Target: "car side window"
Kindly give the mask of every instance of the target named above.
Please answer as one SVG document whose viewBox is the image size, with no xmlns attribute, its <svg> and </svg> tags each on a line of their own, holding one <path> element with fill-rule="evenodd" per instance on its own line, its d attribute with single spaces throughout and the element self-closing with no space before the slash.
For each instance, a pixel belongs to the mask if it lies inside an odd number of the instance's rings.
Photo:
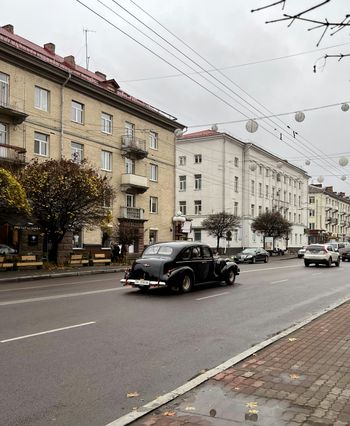
<svg viewBox="0 0 350 426">
<path fill-rule="evenodd" d="M 191 252 L 190 248 L 186 248 L 182 253 L 180 257 L 180 260 L 189 260 L 191 256 Z"/>
<path fill-rule="evenodd" d="M 192 257 L 193 259 L 200 258 L 201 256 L 199 247 L 193 247 L 192 250 Z"/>
<path fill-rule="evenodd" d="M 203 246 L 202 248 L 203 258 L 206 258 L 207 259 L 212 257 L 209 249 L 207 246 Z"/>
<path fill-rule="evenodd" d="M 334 249 L 332 246 L 331 246 L 327 246 L 327 250 L 332 251 L 333 253 Z"/>
</svg>

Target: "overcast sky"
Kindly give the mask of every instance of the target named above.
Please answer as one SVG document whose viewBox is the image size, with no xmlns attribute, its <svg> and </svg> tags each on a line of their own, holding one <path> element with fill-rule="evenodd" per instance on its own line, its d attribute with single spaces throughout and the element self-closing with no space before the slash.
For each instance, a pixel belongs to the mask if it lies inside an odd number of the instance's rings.
<svg viewBox="0 0 350 426">
<path fill-rule="evenodd" d="M 324 185 L 333 185 L 335 190 L 350 193 L 350 166 L 340 167 L 338 161 L 344 155 L 350 159 L 349 133 L 350 111 L 342 112 L 340 105 L 309 111 L 305 110 L 350 101 L 350 58 L 328 59 L 325 67 L 322 58 L 325 54 L 350 53 L 350 26 L 331 37 L 326 35 L 318 48 L 316 45 L 323 30 L 308 31 L 311 25 L 298 21 L 288 28 L 286 23 L 265 24 L 266 20 L 281 18 L 283 13 L 293 14 L 318 3 L 320 0 L 287 0 L 284 12 L 280 6 L 254 13 L 249 10 L 271 3 L 273 0 L 132 0 L 80 0 L 105 18 L 107 22 L 74 0 L 10 0 L 1 5 L 1 25 L 12 23 L 16 33 L 40 45 L 49 42 L 55 43 L 57 53 L 62 56 L 74 55 L 78 64 L 85 67 L 85 49 L 83 28 L 89 28 L 88 39 L 89 69 L 101 71 L 117 81 L 123 90 L 173 115 L 191 131 L 206 129 L 219 122 L 219 131 L 227 132 L 243 141 L 255 143 L 306 170 L 316 184 L 320 175 L 324 175 Z M 334 0 L 307 17 L 341 21 L 348 12 L 346 0 Z M 293 113 L 267 120 L 258 119 L 259 129 L 254 133 L 248 133 L 245 128 L 246 119 L 269 115 L 274 114 Z M 135 3 L 140 6 L 164 26 L 202 56 L 198 56 L 138 8 Z M 171 51 L 167 52 L 122 20 L 117 13 Z M 144 26 L 141 21 L 179 49 L 177 51 Z M 295 121 L 294 112 L 305 111 L 305 119 L 301 124 Z M 154 54 L 122 33 L 118 28 L 137 40 L 159 56 Z M 215 68 L 222 71 L 210 71 L 215 78 L 200 71 Z M 140 22 L 121 9 L 119 4 L 139 18 Z M 342 174 L 348 175 L 346 182 L 339 180 Z M 182 51 L 197 64 L 182 56 Z M 317 73 L 313 72 L 313 65 L 317 63 Z M 304 164 L 308 158 L 311 162 L 310 167 Z M 293 130 L 298 134 L 293 139 Z"/>
</svg>

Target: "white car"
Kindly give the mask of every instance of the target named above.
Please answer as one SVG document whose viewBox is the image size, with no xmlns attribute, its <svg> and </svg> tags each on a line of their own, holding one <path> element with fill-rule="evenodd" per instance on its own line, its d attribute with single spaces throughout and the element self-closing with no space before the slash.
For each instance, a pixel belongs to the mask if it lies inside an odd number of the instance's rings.
<svg viewBox="0 0 350 426">
<path fill-rule="evenodd" d="M 329 244 L 312 244 L 306 247 L 304 257 L 304 264 L 307 268 L 310 264 L 314 264 L 317 266 L 323 264 L 329 267 L 334 263 L 336 267 L 340 265 L 341 256 L 339 252 L 336 252 L 333 246 Z"/>
<path fill-rule="evenodd" d="M 16 252 L 16 250 L 9 246 L 4 244 L 0 244 L 0 254 L 2 255 L 15 254 Z"/>
<path fill-rule="evenodd" d="M 302 248 L 298 250 L 298 258 L 303 258 L 306 250 L 307 246 L 303 246 Z"/>
</svg>

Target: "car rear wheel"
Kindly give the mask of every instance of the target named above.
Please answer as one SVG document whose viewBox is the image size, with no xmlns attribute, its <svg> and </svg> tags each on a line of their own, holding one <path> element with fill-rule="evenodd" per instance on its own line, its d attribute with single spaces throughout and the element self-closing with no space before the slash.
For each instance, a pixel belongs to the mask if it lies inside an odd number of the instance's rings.
<svg viewBox="0 0 350 426">
<path fill-rule="evenodd" d="M 236 276 L 235 273 L 233 269 L 230 269 L 227 274 L 226 278 L 225 279 L 226 284 L 229 285 L 233 285 L 235 281 Z"/>
<path fill-rule="evenodd" d="M 268 261 L 268 256 L 266 256 L 264 260 L 264 263 L 267 263 Z"/>
<path fill-rule="evenodd" d="M 309 262 L 305 260 L 304 259 L 304 263 L 305 267 L 309 267 Z"/>
<path fill-rule="evenodd" d="M 180 285 L 180 291 L 183 293 L 187 293 L 191 291 L 193 287 L 193 284 L 192 279 L 188 274 L 184 274 L 182 281 Z"/>
<path fill-rule="evenodd" d="M 256 263 L 256 259 L 254 256 L 251 261 L 252 264 L 255 264 Z"/>
</svg>

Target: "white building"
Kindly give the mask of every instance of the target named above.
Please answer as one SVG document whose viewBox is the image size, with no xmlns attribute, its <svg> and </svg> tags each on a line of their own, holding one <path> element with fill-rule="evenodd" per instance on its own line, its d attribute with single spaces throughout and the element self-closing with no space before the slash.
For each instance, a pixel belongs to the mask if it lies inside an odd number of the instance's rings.
<svg viewBox="0 0 350 426">
<path fill-rule="evenodd" d="M 308 243 L 305 231 L 307 227 L 308 175 L 301 169 L 251 143 L 244 143 L 225 133 L 208 130 L 184 135 L 177 139 L 177 157 L 176 202 L 177 209 L 188 219 L 192 220 L 192 231 L 189 238 L 206 243 L 215 248 L 217 241 L 202 229 L 202 221 L 210 214 L 224 211 L 241 217 L 241 224 L 233 233 L 229 246 L 234 247 L 262 246 L 263 242 L 262 236 L 251 231 L 252 220 L 263 212 L 277 210 L 294 225 L 288 241 L 276 241 L 276 247 L 299 247 Z M 226 248 L 229 242 L 222 240 L 219 245 Z"/>
</svg>

